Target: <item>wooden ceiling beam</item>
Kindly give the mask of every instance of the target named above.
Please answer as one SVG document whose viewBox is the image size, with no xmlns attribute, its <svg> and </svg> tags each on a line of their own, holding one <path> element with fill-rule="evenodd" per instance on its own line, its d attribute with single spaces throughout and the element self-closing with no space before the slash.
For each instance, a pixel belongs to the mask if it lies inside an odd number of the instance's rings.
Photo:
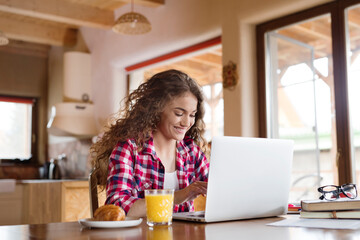
<svg viewBox="0 0 360 240">
<path fill-rule="evenodd" d="M 136 8 L 136 5 L 140 5 L 148 7 L 157 7 L 161 6 L 165 4 L 165 0 L 134 0 L 134 4 Z M 120 2 L 131 3 L 131 0 L 117 0 Z"/>
<path fill-rule="evenodd" d="M 308 40 L 312 41 L 315 39 L 322 39 L 331 40 L 331 35 L 329 35 L 325 32 L 318 29 L 314 30 L 304 25 L 294 25 L 292 28 L 281 30 L 280 33 L 294 39 L 307 43 Z M 306 39 L 305 41 L 303 40 Z"/>
<path fill-rule="evenodd" d="M 215 67 L 222 67 L 222 56 L 220 55 L 210 53 L 206 53 L 201 55 L 195 56 L 192 58 L 191 59 L 192 61 L 196 61 L 200 63 L 209 65 Z"/>
<path fill-rule="evenodd" d="M 102 9 L 109 10 L 115 10 L 124 6 L 131 3 L 131 0 L 105 0 L 107 1 L 101 0 L 66 0 L 72 3 L 76 3 L 86 5 L 88 5 Z M 165 0 L 134 0 L 134 4 L 136 9 L 136 5 L 140 5 L 148 7 L 156 7 L 161 6 L 165 4 Z"/>
<path fill-rule="evenodd" d="M 353 10 L 348 11 L 348 16 L 349 24 L 356 27 L 360 27 L 360 13 L 357 9 L 353 9 Z"/>
<path fill-rule="evenodd" d="M 114 15 L 113 11 L 100 9 L 98 8 L 81 4 L 73 3 L 63 0 L 14 0 L 0 0 L 0 11 L 32 17 L 38 18 L 50 21 L 59 22 L 75 26 L 83 26 L 110 29 L 114 23 Z"/>
<path fill-rule="evenodd" d="M 297 25 L 295 26 L 299 26 L 301 31 L 302 30 L 305 31 L 310 34 L 310 33 L 314 35 L 317 38 L 328 40 L 331 39 L 331 26 L 330 19 L 326 18 L 322 19 L 317 20 L 319 21 L 313 21 L 302 23 L 304 24 Z"/>
<path fill-rule="evenodd" d="M 88 5 L 92 7 L 95 7 L 106 10 L 112 10 L 112 11 L 121 7 L 127 4 L 127 3 L 120 0 L 105 0 L 107 1 L 101 0 L 66 0 L 69 2 L 77 4 Z"/>
<path fill-rule="evenodd" d="M 38 24 L 28 21 L 22 21 L 14 19 L 4 16 L 0 15 L 0 29 L 7 34 L 5 35 L 11 39 L 26 41 L 37 43 L 49 45 L 62 46 L 72 46 L 76 44 L 77 38 L 77 29 L 73 29 L 59 26 L 51 25 Z"/>
<path fill-rule="evenodd" d="M 209 53 L 220 56 L 221 58 L 222 56 L 222 47 L 218 48 L 217 48 L 209 51 Z"/>
<path fill-rule="evenodd" d="M 170 65 L 173 65 L 179 67 L 187 68 L 192 69 L 197 69 L 201 72 L 204 71 L 204 72 L 208 71 L 213 68 L 213 66 L 200 61 L 195 61 L 191 58 L 189 59 L 183 60 L 176 62 Z M 222 65 L 217 65 L 220 66 Z"/>
</svg>

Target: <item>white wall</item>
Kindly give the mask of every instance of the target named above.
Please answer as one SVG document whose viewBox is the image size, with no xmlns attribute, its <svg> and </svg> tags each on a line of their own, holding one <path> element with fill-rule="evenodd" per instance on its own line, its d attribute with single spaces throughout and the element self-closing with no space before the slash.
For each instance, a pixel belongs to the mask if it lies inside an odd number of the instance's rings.
<svg viewBox="0 0 360 240">
<path fill-rule="evenodd" d="M 222 35 L 223 51 L 223 63 L 228 63 L 229 59 L 238 64 L 239 85 L 232 91 L 224 90 L 225 110 L 225 135 L 252 136 L 257 136 L 257 95 L 255 25 L 285 15 L 331 1 L 331 0 L 216 0 L 166 0 L 164 6 L 153 8 L 144 7 L 135 5 L 135 11 L 140 12 L 148 18 L 152 25 L 152 31 L 144 35 L 127 36 L 116 34 L 109 30 L 82 28 L 81 31 L 85 41 L 92 55 L 93 71 L 93 94 L 99 128 L 108 116 L 118 110 L 119 103 L 126 93 L 126 76 L 125 67 L 155 57 Z M 117 9 L 116 18 L 130 10 L 130 5 Z"/>
</svg>

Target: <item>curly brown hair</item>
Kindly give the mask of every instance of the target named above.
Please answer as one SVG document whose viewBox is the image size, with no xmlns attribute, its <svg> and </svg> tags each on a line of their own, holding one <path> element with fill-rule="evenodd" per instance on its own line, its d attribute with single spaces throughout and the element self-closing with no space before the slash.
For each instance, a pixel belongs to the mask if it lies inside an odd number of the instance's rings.
<svg viewBox="0 0 360 240">
<path fill-rule="evenodd" d="M 184 73 L 180 71 L 172 69 L 158 73 L 153 76 L 125 98 L 123 108 L 113 117 L 113 121 L 110 120 L 105 132 L 99 140 L 91 146 L 90 150 L 92 158 L 93 173 L 99 185 L 105 186 L 107 181 L 109 157 L 113 149 L 118 142 L 126 141 L 128 139 L 134 139 L 139 151 L 143 148 L 144 144 L 151 136 L 153 131 L 155 131 L 160 121 L 160 117 L 164 108 L 171 100 L 190 91 L 198 100 L 194 125 L 185 134 L 194 140 L 196 144 L 200 146 L 205 153 L 206 151 L 207 142 L 203 136 L 205 131 L 205 125 L 203 120 L 204 112 L 204 108 L 203 104 L 204 98 L 200 87 L 197 82 Z"/>
</svg>

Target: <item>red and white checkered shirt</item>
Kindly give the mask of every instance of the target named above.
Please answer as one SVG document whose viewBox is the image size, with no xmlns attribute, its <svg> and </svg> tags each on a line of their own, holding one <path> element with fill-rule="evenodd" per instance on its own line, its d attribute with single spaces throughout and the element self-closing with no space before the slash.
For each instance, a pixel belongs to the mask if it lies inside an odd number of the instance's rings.
<svg viewBox="0 0 360 240">
<path fill-rule="evenodd" d="M 127 213 L 134 202 L 140 198 L 144 198 L 144 189 L 163 189 L 165 173 L 165 169 L 155 152 L 155 148 L 151 137 L 145 144 L 142 152 L 137 152 L 137 147 L 134 140 L 130 139 L 125 142 L 119 142 L 113 150 L 109 160 L 109 171 L 107 181 L 106 194 L 107 196 L 105 204 L 114 204 L 123 208 Z M 207 181 L 208 177 L 209 164 L 204 153 L 200 149 L 191 138 L 185 137 L 183 141 L 178 142 L 177 149 L 176 169 L 179 182 L 179 189 L 183 189 L 195 181 Z M 194 211 L 193 201 L 174 206 L 174 212 Z"/>
</svg>

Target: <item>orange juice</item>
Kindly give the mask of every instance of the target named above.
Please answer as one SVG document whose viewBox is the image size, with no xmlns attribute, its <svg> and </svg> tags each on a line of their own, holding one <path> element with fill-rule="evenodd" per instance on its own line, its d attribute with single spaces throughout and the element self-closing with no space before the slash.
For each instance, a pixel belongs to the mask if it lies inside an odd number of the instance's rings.
<svg viewBox="0 0 360 240">
<path fill-rule="evenodd" d="M 172 219 L 173 205 L 174 196 L 173 195 L 173 190 L 146 190 L 145 193 L 146 211 L 147 217 L 147 221 L 149 225 L 170 224 L 171 224 Z"/>
</svg>

